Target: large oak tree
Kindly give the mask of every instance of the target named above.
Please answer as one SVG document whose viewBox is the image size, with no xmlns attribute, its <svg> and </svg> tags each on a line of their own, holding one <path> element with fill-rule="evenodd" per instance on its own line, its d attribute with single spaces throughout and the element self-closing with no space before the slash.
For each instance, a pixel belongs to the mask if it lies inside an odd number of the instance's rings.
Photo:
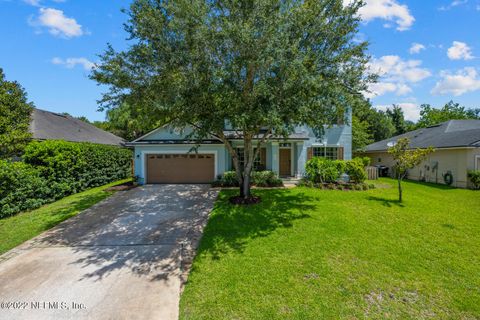
<svg viewBox="0 0 480 320">
<path fill-rule="evenodd" d="M 250 173 L 261 146 L 271 138 L 286 137 L 298 125 L 309 125 L 321 136 L 325 125 L 335 122 L 354 101 L 362 98 L 358 93 L 366 89 L 371 77 L 366 76 L 367 44 L 356 38 L 360 21 L 357 12 L 363 3 L 354 0 L 348 7 L 340 0 L 174 0 L 135 0 L 127 11 L 129 19 L 125 26 L 131 44 L 128 50 L 117 52 L 110 45 L 101 57 L 101 61 L 92 74 L 93 79 L 110 87 L 101 102 L 103 108 L 116 108 L 125 103 L 141 106 L 157 118 L 177 128 L 194 127 L 192 137 L 200 142 L 203 138 L 214 136 L 222 140 L 232 157 L 240 184 L 240 194 L 246 198 L 250 196 Z M 226 120 L 236 129 L 244 144 L 244 166 L 240 166 L 239 156 L 223 130 Z"/>
</svg>

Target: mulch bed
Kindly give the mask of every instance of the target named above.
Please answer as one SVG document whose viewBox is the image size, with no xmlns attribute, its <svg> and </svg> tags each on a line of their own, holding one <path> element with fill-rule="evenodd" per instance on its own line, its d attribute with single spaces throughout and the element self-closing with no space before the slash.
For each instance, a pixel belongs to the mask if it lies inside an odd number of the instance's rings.
<svg viewBox="0 0 480 320">
<path fill-rule="evenodd" d="M 233 196 L 235 197 L 230 197 L 229 200 L 231 204 L 240 205 L 249 205 L 256 204 L 261 202 L 261 197 L 251 196 L 249 198 L 245 198 L 238 196 Z"/>
<path fill-rule="evenodd" d="M 134 188 L 138 186 L 137 184 L 132 181 L 131 181 L 105 189 L 105 191 L 126 191 Z"/>
</svg>

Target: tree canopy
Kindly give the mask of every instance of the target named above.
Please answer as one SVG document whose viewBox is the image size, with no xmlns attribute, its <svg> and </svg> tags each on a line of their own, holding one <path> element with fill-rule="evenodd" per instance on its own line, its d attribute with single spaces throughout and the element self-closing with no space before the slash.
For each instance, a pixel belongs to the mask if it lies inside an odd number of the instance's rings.
<svg viewBox="0 0 480 320">
<path fill-rule="evenodd" d="M 242 194 L 249 194 L 250 171 L 259 146 L 272 137 L 286 136 L 298 125 L 308 125 L 321 135 L 325 125 L 334 123 L 347 107 L 362 98 L 358 93 L 365 90 L 373 77 L 367 75 L 367 43 L 356 41 L 360 19 L 357 13 L 363 2 L 354 1 L 346 7 L 343 0 L 269 0 L 225 1 L 181 0 L 175 1 L 135 0 L 128 11 L 129 19 L 125 27 L 132 42 L 128 50 L 117 52 L 110 45 L 101 57 L 101 62 L 93 72 L 92 78 L 111 88 L 102 98 L 102 108 L 117 108 L 123 104 L 142 105 L 150 115 L 177 128 L 194 127 L 192 138 L 199 140 L 214 135 L 223 141 L 232 156 L 236 171 L 244 187 Z M 225 120 L 238 130 L 244 141 L 245 165 L 240 169 L 236 153 L 224 133 Z"/>
<path fill-rule="evenodd" d="M 454 120 L 476 119 L 480 119 L 480 109 L 468 109 L 458 103 L 450 101 L 441 108 L 435 108 L 428 104 L 421 105 L 420 118 L 417 124 L 418 128 L 426 127 L 438 124 L 445 121 Z"/>
<path fill-rule="evenodd" d="M 33 104 L 27 101 L 27 95 L 25 91 L 18 82 L 6 80 L 2 69 L 0 67 L 0 154 L 0 158 L 7 159 L 20 154 L 30 139 L 31 135 L 29 128 L 30 121 Z"/>
</svg>

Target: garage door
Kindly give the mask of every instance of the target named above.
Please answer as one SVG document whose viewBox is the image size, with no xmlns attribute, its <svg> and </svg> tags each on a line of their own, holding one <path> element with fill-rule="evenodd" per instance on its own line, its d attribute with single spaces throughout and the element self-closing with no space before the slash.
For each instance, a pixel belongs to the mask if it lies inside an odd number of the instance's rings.
<svg viewBox="0 0 480 320">
<path fill-rule="evenodd" d="M 211 183 L 214 179 L 214 164 L 215 158 L 213 154 L 147 154 L 147 183 Z"/>
</svg>

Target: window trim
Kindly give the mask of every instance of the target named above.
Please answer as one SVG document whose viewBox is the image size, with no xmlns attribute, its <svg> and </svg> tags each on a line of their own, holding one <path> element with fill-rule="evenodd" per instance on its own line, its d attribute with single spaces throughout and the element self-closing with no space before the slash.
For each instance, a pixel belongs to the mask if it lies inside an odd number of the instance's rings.
<svg viewBox="0 0 480 320">
<path fill-rule="evenodd" d="M 313 146 L 312 149 L 312 157 L 320 157 L 325 158 L 331 160 L 338 160 L 338 153 L 339 147 L 337 146 L 334 147 L 330 146 Z M 320 155 L 316 154 L 316 150 L 320 151 Z"/>
</svg>

